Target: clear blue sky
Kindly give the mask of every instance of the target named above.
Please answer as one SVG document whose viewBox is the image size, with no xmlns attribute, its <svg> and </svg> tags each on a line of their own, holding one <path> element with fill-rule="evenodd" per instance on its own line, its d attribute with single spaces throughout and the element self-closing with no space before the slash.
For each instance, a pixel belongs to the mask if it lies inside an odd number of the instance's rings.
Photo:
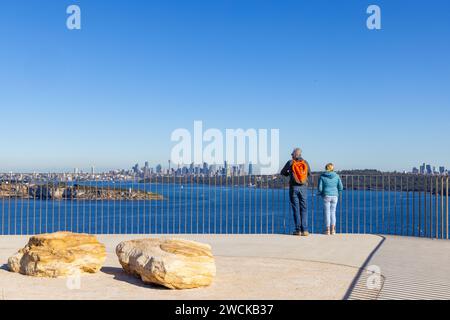
<svg viewBox="0 0 450 320">
<path fill-rule="evenodd" d="M 304 149 L 304 155 L 316 170 L 331 160 L 339 169 L 376 168 L 384 170 L 404 170 L 423 161 L 450 166 L 449 129 L 450 103 L 450 1 L 363 0 L 327 1 L 208 0 L 112 1 L 41 0 L 37 1 L 3 0 L 0 6 L 0 74 L 1 142 L 0 171 L 19 170 L 61 170 L 76 167 L 87 169 L 93 164 L 100 169 L 130 167 L 134 162 L 167 163 L 172 145 L 170 134 L 176 128 L 192 128 L 194 120 L 202 120 L 207 128 L 280 128 L 281 163 L 288 159 L 291 148 L 298 145 Z M 382 31 L 369 31 L 366 27 L 366 9 L 369 4 L 378 4 L 382 10 Z M 72 4 L 80 5 L 82 12 L 82 31 L 69 31 L 66 27 L 66 7 Z"/>
</svg>

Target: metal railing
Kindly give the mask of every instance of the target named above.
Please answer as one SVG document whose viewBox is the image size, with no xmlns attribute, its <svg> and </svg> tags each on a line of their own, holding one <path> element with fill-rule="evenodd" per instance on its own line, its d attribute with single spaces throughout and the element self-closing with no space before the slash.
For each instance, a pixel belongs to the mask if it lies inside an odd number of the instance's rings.
<svg viewBox="0 0 450 320">
<path fill-rule="evenodd" d="M 50 174 L 36 178 L 32 175 L 25 175 L 19 179 L 12 175 L 3 174 L 0 180 L 0 235 L 33 234 L 63 230 L 101 234 L 149 233 L 209 233 L 232 234 L 270 233 L 287 234 L 293 232 L 293 218 L 289 202 L 288 180 L 283 177 L 254 175 L 250 176 L 152 175 L 139 178 L 129 178 L 113 179 L 100 175 L 69 181 L 61 179 L 62 174 Z M 341 233 L 362 233 L 387 234 L 447 239 L 449 235 L 448 176 L 430 176 L 406 174 L 380 174 L 376 175 L 341 175 L 345 190 L 340 194 L 337 212 L 337 231 Z M 323 232 L 323 209 L 321 197 L 316 192 L 319 175 L 313 175 L 308 190 L 308 219 L 311 233 Z"/>
</svg>

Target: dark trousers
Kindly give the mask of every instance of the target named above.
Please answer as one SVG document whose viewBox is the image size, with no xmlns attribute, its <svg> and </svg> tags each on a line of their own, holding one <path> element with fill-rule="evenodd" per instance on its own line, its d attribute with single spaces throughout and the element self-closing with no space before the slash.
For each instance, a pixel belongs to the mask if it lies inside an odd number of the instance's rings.
<svg viewBox="0 0 450 320">
<path fill-rule="evenodd" d="M 290 202 L 293 212 L 295 227 L 295 231 L 303 232 L 308 231 L 308 223 L 307 200 L 307 186 L 291 186 L 289 191 L 290 198 Z"/>
</svg>

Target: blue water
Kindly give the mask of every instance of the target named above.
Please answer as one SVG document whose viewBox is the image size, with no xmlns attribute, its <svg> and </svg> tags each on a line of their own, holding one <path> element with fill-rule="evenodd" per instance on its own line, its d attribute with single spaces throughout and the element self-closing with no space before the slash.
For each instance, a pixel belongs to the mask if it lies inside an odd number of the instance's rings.
<svg viewBox="0 0 450 320">
<path fill-rule="evenodd" d="M 0 234 L 32 234 L 62 230 L 93 233 L 244 233 L 291 233 L 293 229 L 293 220 L 288 200 L 288 191 L 283 189 L 268 189 L 189 184 L 120 183 L 116 184 L 96 182 L 96 185 L 114 188 L 131 188 L 155 192 L 163 195 L 166 200 L 140 201 L 113 201 L 63 200 L 59 201 L 11 199 L 0 200 Z M 350 191 L 343 191 L 337 210 L 337 228 L 339 232 L 358 233 L 374 233 L 429 236 L 442 235 L 442 227 L 446 228 L 446 213 L 440 211 L 441 199 L 438 195 L 438 204 L 436 208 L 436 197 L 426 196 L 427 214 L 425 214 L 425 196 L 410 192 Z M 308 200 L 309 224 L 311 232 L 323 232 L 322 200 L 310 190 Z"/>
</svg>

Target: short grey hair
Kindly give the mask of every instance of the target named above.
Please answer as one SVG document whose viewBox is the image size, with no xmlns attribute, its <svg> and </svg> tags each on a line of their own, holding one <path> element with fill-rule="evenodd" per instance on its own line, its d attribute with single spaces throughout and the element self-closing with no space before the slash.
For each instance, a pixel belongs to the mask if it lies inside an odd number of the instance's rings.
<svg viewBox="0 0 450 320">
<path fill-rule="evenodd" d="M 301 155 L 302 153 L 302 152 L 301 148 L 297 148 L 299 147 L 295 148 L 293 149 L 295 150 L 293 150 L 291 155 L 293 156 L 297 156 L 297 157 Z"/>
</svg>

